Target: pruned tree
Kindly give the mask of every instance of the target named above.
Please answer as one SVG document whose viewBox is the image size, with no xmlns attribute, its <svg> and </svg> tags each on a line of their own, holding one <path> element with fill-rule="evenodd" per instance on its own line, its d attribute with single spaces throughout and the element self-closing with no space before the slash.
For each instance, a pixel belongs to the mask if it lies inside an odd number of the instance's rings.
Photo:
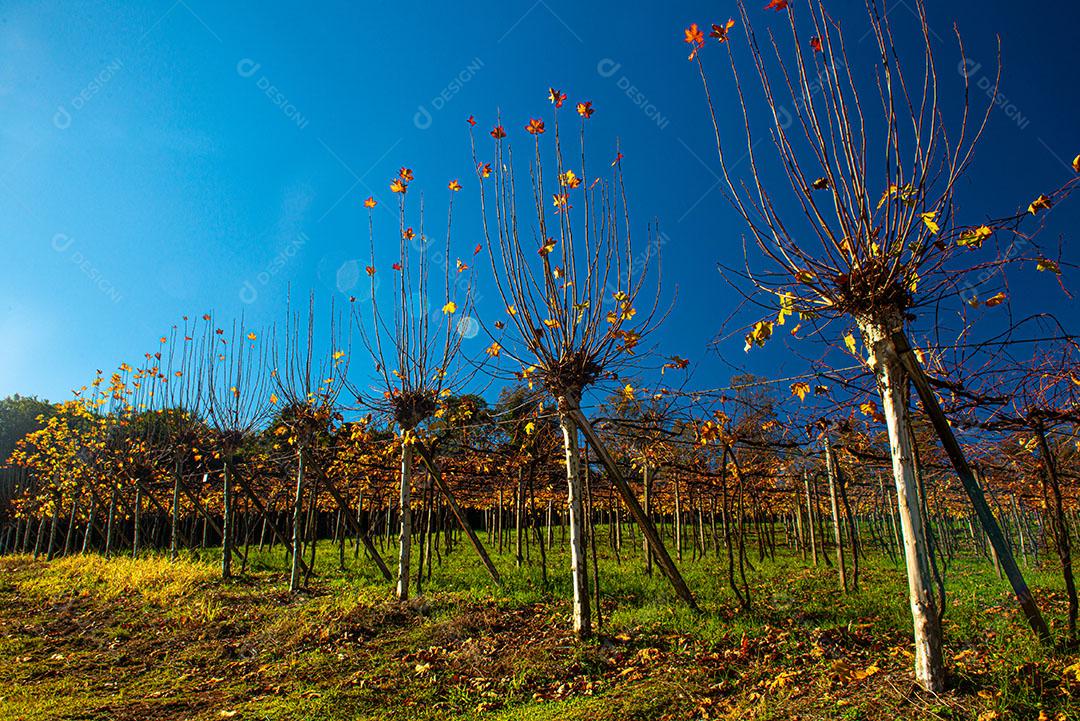
<svg viewBox="0 0 1080 721">
<path fill-rule="evenodd" d="M 942 691 L 945 680 L 941 628 L 932 585 L 927 534 L 920 512 L 909 418 L 908 376 L 919 369 L 903 336 L 908 321 L 920 308 L 956 294 L 965 270 L 1002 264 L 1008 256 L 974 264 L 964 253 L 996 235 L 1010 236 L 1027 214 L 1022 212 L 989 224 L 963 225 L 955 218 L 958 183 L 972 167 L 974 152 L 993 111 L 992 101 L 981 113 L 970 110 L 968 76 L 959 80 L 962 102 L 955 120 L 946 119 L 925 2 L 916 0 L 911 7 L 917 26 L 916 60 L 900 54 L 886 3 L 869 0 L 866 7 L 869 32 L 876 42 L 877 64 L 854 64 L 840 24 L 819 0 L 810 0 L 799 8 L 776 4 L 787 13 L 783 32 L 767 32 L 767 46 L 760 46 L 745 3 L 737 5 L 756 88 L 750 88 L 729 34 L 736 21 L 713 26 L 709 36 L 725 47 L 733 84 L 724 93 L 733 97 L 740 129 L 734 142 L 722 128 L 702 55 L 706 35 L 695 23 L 684 34 L 701 75 L 727 195 L 767 268 L 752 271 L 749 260 L 743 277 L 778 300 L 781 318 L 796 312 L 806 320 L 837 318 L 854 321 L 869 355 L 867 363 L 875 375 L 888 432 L 902 529 L 915 637 L 915 675 L 927 691 Z M 1046 630 L 1018 571 L 1010 577 L 1034 627 Z M 747 334 L 747 348 L 764 344 L 772 333 L 773 320 L 759 321 Z M 1074 179 L 1060 189 L 1033 202 L 1029 214 L 1042 212 L 1071 190 Z M 966 471 L 961 476 L 984 520 L 994 521 Z M 772 146 L 773 155 L 758 148 L 763 138 Z M 761 91 L 761 115 L 752 92 Z M 746 170 L 740 173 L 736 159 L 746 158 Z"/>
<path fill-rule="evenodd" d="M 450 265 L 454 194 L 462 188 L 458 181 L 450 181 L 445 244 L 440 254 L 424 230 L 423 199 L 420 203 L 417 230 L 407 224 L 406 198 L 414 173 L 403 166 L 389 187 L 398 198 L 397 260 L 389 267 L 395 281 L 386 286 L 390 294 L 389 309 L 380 303 L 373 211 L 378 201 L 368 197 L 370 265 L 365 268 L 370 280 L 370 303 L 368 309 L 354 308 L 354 319 L 365 347 L 374 364 L 376 386 L 362 391 L 353 387 L 359 402 L 397 424 L 401 449 L 399 488 L 399 535 L 396 592 L 399 601 L 408 600 L 413 529 L 411 499 L 416 450 L 493 580 L 498 584 L 501 578 L 455 500 L 421 437 L 423 426 L 436 416 L 444 399 L 461 392 L 475 374 L 475 366 L 461 362 L 462 343 L 469 329 L 474 301 L 471 265 L 458 258 Z M 442 284 L 432 275 L 442 268 Z"/>
<path fill-rule="evenodd" d="M 554 88 L 548 94 L 553 106 L 553 152 L 541 147 L 546 123 L 532 118 L 524 129 L 533 137 L 526 215 L 519 216 L 513 155 L 501 123 L 489 132 L 495 141 L 492 161 L 480 161 L 475 138 L 472 143 L 476 175 L 482 186 L 481 207 L 485 244 L 506 318 L 485 325 L 492 340 L 488 353 L 512 363 L 517 380 L 538 380 L 554 399 L 564 442 L 569 514 L 574 630 L 582 639 L 592 634 L 586 553 L 584 488 L 581 468 L 579 430 L 586 435 L 643 531 L 679 595 L 693 607 L 693 597 L 644 512 L 581 410 L 582 394 L 599 382 L 618 378 L 619 372 L 634 361 L 639 347 L 665 316 L 660 301 L 659 244 L 651 237 L 644 253 L 634 246 L 618 158 L 610 182 L 591 177 L 586 166 L 585 128 L 594 111 L 589 101 L 575 105 L 580 122 L 580 165 L 563 156 L 557 113 L 567 96 Z M 656 294 L 640 314 L 637 304 Z"/>
</svg>

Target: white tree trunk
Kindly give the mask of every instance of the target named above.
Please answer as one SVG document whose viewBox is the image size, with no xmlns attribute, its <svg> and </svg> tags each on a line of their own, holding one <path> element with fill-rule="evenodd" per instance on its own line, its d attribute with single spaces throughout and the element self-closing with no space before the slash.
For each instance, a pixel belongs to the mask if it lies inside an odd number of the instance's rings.
<svg viewBox="0 0 1080 721">
<path fill-rule="evenodd" d="M 575 634 L 582 639 L 589 637 L 592 633 L 585 542 L 584 510 L 583 506 L 584 492 L 580 470 L 578 439 L 578 430 L 569 416 L 565 414 L 560 414 L 560 425 L 564 439 L 568 494 L 571 559 L 571 567 L 573 586 L 573 621 Z"/>
<path fill-rule="evenodd" d="M 909 588 L 909 597 L 913 620 L 915 647 L 915 676 L 919 684 L 928 691 L 938 693 L 945 689 L 945 671 L 942 653 L 942 632 L 938 617 L 930 568 L 929 547 L 920 511 L 914 463 L 913 440 L 909 432 L 907 382 L 889 332 L 890 324 L 861 321 L 860 326 L 864 340 L 871 353 L 870 362 L 876 373 L 888 432 Z"/>
<path fill-rule="evenodd" d="M 222 578 L 226 579 L 231 578 L 233 542 L 233 527 L 232 488 L 229 464 L 225 464 L 223 471 L 223 510 L 222 533 Z"/>
<path fill-rule="evenodd" d="M 837 492 L 837 479 L 835 474 L 830 443 L 827 434 L 824 440 L 826 469 L 830 495 L 831 509 L 833 520 L 834 540 L 836 548 L 838 570 L 841 590 L 846 593 L 848 588 L 846 574 L 843 539 Z"/>
<path fill-rule="evenodd" d="M 301 529 L 304 486 L 304 453 L 301 447 L 297 453 L 297 468 L 296 487 L 293 506 L 292 541 L 292 552 L 290 572 L 290 591 L 295 593 L 300 589 L 301 573 L 302 533 Z"/>
<path fill-rule="evenodd" d="M 411 445 L 403 442 L 402 447 L 399 506 L 400 525 L 399 530 L 399 546 L 397 584 L 396 590 L 399 601 L 407 601 L 409 596 L 411 541 L 412 528 L 411 505 L 411 484 L 413 464 L 413 449 Z"/>
</svg>

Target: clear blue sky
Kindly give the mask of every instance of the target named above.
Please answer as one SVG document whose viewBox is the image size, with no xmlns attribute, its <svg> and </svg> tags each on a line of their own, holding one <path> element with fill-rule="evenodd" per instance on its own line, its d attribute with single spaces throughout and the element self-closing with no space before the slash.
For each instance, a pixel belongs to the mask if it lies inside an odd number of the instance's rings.
<svg viewBox="0 0 1080 721">
<path fill-rule="evenodd" d="M 680 37 L 688 22 L 718 22 L 734 14 L 733 3 L 582 2 L 428 3 L 220 3 L 203 0 L 155 0 L 137 3 L 7 1 L 0 5 L 0 274 L 0 396 L 19 391 L 61 400 L 98 369 L 137 359 L 180 317 L 209 311 L 263 325 L 282 318 L 288 284 L 301 297 L 313 288 L 324 301 L 349 282 L 349 261 L 365 257 L 366 214 L 359 203 L 372 192 L 386 200 L 388 181 L 402 164 L 414 168 L 417 184 L 440 202 L 448 179 L 461 177 L 466 186 L 457 199 L 459 246 L 466 255 L 476 241 L 477 208 L 464 119 L 472 113 L 489 128 L 498 110 L 516 135 L 531 114 L 547 117 L 549 85 L 596 104 L 592 146 L 605 161 L 620 138 L 636 224 L 658 219 L 671 240 L 665 247 L 666 278 L 679 284 L 679 302 L 660 339 L 663 350 L 701 362 L 694 382 L 703 387 L 723 385 L 734 370 L 705 349 L 738 297 L 720 282 L 714 264 L 740 258 L 742 230 L 715 188 L 715 164 L 700 83 Z M 944 89 L 959 89 L 951 24 L 959 20 L 970 56 L 992 73 L 994 33 L 1002 34 L 1005 63 L 1004 93 L 1019 115 L 996 111 L 975 171 L 966 185 L 963 209 L 978 217 L 1015 208 L 1067 177 L 1061 162 L 1080 152 L 1080 110 L 1075 59 L 1080 7 L 1066 2 L 1028 13 L 1007 0 L 931 4 L 932 22 L 944 39 L 939 50 Z M 1049 307 L 1066 317 L 1076 310 L 1044 275 L 1020 274 L 1012 289 L 1027 311 Z M 779 346 L 747 357 L 737 336 L 718 347 L 731 363 L 764 372 L 798 372 L 803 365 Z M 865 26 L 863 0 L 833 0 L 833 13 L 860 31 Z M 1080 214 L 1066 208 L 1053 232 L 1070 232 Z M 907 6 L 893 3 L 898 25 L 910 27 Z M 759 30 L 781 19 L 760 9 Z M 735 130 L 737 118 L 731 106 L 721 122 Z"/>
</svg>

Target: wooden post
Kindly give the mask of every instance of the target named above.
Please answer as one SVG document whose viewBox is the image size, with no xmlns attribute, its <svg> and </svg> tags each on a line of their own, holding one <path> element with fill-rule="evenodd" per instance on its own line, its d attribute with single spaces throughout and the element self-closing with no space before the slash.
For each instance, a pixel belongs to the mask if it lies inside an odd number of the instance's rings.
<svg viewBox="0 0 1080 721">
<path fill-rule="evenodd" d="M 489 574 L 496 584 L 501 584 L 501 577 L 480 540 L 468 522 L 464 512 L 459 505 L 449 487 L 445 482 L 429 451 L 421 441 L 417 440 L 415 445 L 420 457 L 459 525 L 466 534 Z"/>
<path fill-rule="evenodd" d="M 830 442 L 827 433 L 824 438 L 825 459 L 834 529 L 834 538 L 836 549 L 840 587 L 842 591 L 846 592 L 848 588 L 844 554 L 844 548 L 837 490 L 837 481 L 834 469 Z"/>
<path fill-rule="evenodd" d="M 591 425 L 578 408 L 574 408 L 568 413 L 581 430 L 601 461 L 645 537 L 652 552 L 661 570 L 668 579 L 676 593 L 691 609 L 699 610 L 694 597 L 664 546 L 651 521 L 646 515 L 629 485 L 623 477 L 616 464 Z"/>
<path fill-rule="evenodd" d="M 1051 643 L 1052 638 L 1011 551 L 1002 534 L 1000 528 L 970 467 L 921 366 L 915 357 L 904 333 L 900 330 L 893 333 L 892 339 L 904 369 L 915 387 L 923 406 L 973 505 L 980 522 L 1000 560 L 1018 601 L 1031 627 L 1043 642 Z"/>
</svg>

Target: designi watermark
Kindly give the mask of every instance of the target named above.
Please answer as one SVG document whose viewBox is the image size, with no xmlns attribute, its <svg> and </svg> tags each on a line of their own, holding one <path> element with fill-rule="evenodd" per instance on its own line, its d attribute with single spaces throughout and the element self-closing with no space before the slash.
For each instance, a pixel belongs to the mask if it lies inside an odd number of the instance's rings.
<svg viewBox="0 0 1080 721">
<path fill-rule="evenodd" d="M 430 128 L 433 123 L 433 114 L 443 110 L 479 72 L 484 66 L 483 60 L 479 57 L 475 57 L 454 76 L 439 92 L 434 95 L 428 103 L 419 105 L 412 122 L 417 129 L 424 130 Z"/>
<path fill-rule="evenodd" d="M 123 68 L 124 64 L 122 58 L 115 58 L 99 70 L 84 87 L 79 90 L 67 103 L 59 106 L 54 114 L 52 122 L 55 127 L 60 130 L 66 130 L 72 126 L 75 114 L 85 108 L 89 102 L 103 90 Z"/>
<path fill-rule="evenodd" d="M 307 243 L 309 239 L 305 233 L 301 232 L 298 236 L 289 243 L 274 256 L 261 271 L 252 278 L 246 279 L 241 285 L 239 292 L 239 299 L 246 304 L 251 304 L 257 301 L 260 289 L 266 287 L 274 277 L 278 275 L 281 271 L 298 253 Z"/>
<path fill-rule="evenodd" d="M 598 74 L 605 79 L 619 76 L 615 81 L 616 85 L 636 107 L 640 109 L 647 118 L 653 121 L 660 130 L 666 129 L 670 122 L 668 118 L 662 114 L 656 106 L 641 89 L 631 82 L 626 75 L 620 73 L 622 64 L 610 58 L 603 58 L 598 63 L 596 69 Z"/>
<path fill-rule="evenodd" d="M 281 113 L 301 130 L 305 129 L 310 122 L 288 98 L 281 89 L 271 82 L 267 76 L 260 73 L 261 63 L 249 58 L 242 58 L 236 65 L 237 74 L 241 77 L 247 79 L 253 78 L 258 74 L 255 85 Z"/>
<path fill-rule="evenodd" d="M 74 247 L 77 239 L 65 233 L 56 233 L 50 243 L 52 249 L 77 267 L 81 273 L 89 279 L 94 286 L 115 304 L 122 302 L 123 296 L 117 288 L 103 273 L 99 268 L 95 265 L 79 250 Z"/>
</svg>

